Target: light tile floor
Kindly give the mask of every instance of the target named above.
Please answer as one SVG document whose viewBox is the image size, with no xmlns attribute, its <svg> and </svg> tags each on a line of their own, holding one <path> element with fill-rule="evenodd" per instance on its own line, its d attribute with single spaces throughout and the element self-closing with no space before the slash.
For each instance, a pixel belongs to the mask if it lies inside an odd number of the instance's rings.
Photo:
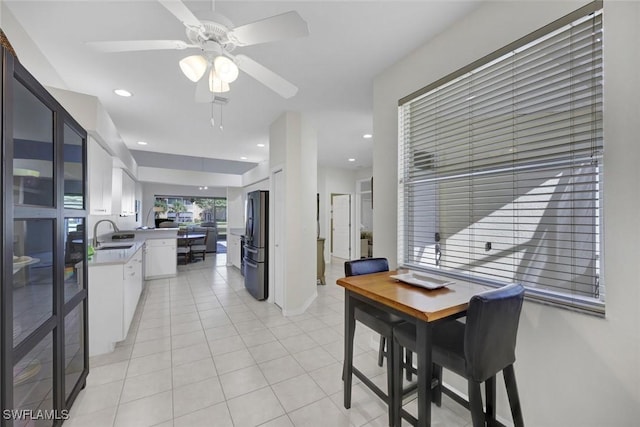
<svg viewBox="0 0 640 427">
<path fill-rule="evenodd" d="M 237 269 L 226 266 L 226 255 L 209 255 L 205 261 L 179 267 L 178 277 L 147 282 L 127 339 L 118 344 L 114 352 L 91 358 L 87 385 L 77 398 L 66 426 L 175 426 L 295 427 L 330 426 L 388 426 L 386 405 L 358 381 L 354 381 L 352 408 L 346 411 L 342 403 L 341 361 L 343 356 L 343 289 L 335 284 L 336 279 L 343 276 L 343 263 L 339 260 L 327 265 L 326 286 L 318 286 L 318 297 L 304 314 L 285 318 L 274 304 L 254 300 L 244 289 L 242 277 Z M 384 389 L 386 370 L 377 366 L 377 339 L 365 327 L 357 327 L 354 363 Z M 433 408 L 432 426 L 470 426 L 468 412 L 445 397 L 442 408 Z M 414 399 L 405 405 L 413 413 L 417 413 Z"/>
</svg>

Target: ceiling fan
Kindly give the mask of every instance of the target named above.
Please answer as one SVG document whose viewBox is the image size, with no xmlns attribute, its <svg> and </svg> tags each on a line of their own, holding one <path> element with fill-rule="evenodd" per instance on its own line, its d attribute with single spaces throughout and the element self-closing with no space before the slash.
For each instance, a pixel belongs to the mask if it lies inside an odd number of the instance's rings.
<svg viewBox="0 0 640 427">
<path fill-rule="evenodd" d="M 97 49 L 106 52 L 123 52 L 149 50 L 182 50 L 190 48 L 201 49 L 201 54 L 188 56 L 179 61 L 180 68 L 187 78 L 198 83 L 196 90 L 196 102 L 211 102 L 211 94 L 227 92 L 230 84 L 238 77 L 239 69 L 244 72 L 283 97 L 290 98 L 297 93 L 298 87 L 244 54 L 233 55 L 231 52 L 237 47 L 247 46 L 309 35 L 307 24 L 296 11 L 291 11 L 236 27 L 223 15 L 213 12 L 202 14 L 203 19 L 197 18 L 181 0 L 159 0 L 157 1 L 186 26 L 187 42 L 180 40 L 141 40 L 92 42 L 86 43 Z"/>
</svg>

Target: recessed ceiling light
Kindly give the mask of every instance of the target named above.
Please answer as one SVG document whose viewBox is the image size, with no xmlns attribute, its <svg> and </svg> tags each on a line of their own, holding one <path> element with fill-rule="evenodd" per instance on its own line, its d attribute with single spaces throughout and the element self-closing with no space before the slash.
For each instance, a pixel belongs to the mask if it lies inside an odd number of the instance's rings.
<svg viewBox="0 0 640 427">
<path fill-rule="evenodd" d="M 243 156 L 239 158 L 242 160 L 247 160 L 247 157 Z"/>
<path fill-rule="evenodd" d="M 256 147 L 265 147 L 265 144 L 260 143 L 256 145 L 258 146 Z"/>
<path fill-rule="evenodd" d="M 137 144 L 142 145 L 147 145 L 148 143 L 144 141 L 138 141 Z"/>
<path fill-rule="evenodd" d="M 132 95 L 132 93 L 124 89 L 115 89 L 114 92 L 115 93 L 120 96 L 125 97 L 131 97 Z"/>
<path fill-rule="evenodd" d="M 354 162 L 357 160 L 354 158 L 349 158 L 348 161 L 350 162 Z"/>
<path fill-rule="evenodd" d="M 374 136 L 371 134 L 364 134 L 362 137 L 365 139 L 370 139 Z"/>
</svg>

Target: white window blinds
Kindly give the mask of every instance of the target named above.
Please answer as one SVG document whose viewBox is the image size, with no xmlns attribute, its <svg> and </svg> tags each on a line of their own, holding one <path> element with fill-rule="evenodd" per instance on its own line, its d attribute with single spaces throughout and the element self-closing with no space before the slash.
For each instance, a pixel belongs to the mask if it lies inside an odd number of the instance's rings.
<svg viewBox="0 0 640 427">
<path fill-rule="evenodd" d="M 399 194 L 399 258 L 407 267 L 421 269 L 437 268 L 441 272 L 492 283 L 519 282 L 526 286 L 530 298 L 597 313 L 604 313 L 604 289 L 600 279 L 601 206 L 602 200 L 602 14 L 592 7 L 587 16 L 582 9 L 579 20 L 574 13 L 551 29 L 547 27 L 497 53 L 482 64 L 478 63 L 421 91 L 419 95 L 400 101 Z"/>
</svg>

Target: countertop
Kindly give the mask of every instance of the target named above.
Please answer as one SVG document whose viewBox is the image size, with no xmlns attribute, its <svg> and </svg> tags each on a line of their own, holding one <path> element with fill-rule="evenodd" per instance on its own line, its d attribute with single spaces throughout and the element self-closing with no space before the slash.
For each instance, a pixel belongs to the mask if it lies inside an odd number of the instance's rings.
<svg viewBox="0 0 640 427">
<path fill-rule="evenodd" d="M 120 264 L 124 264 L 130 260 L 134 255 L 144 244 L 146 240 L 155 239 L 176 239 L 178 228 L 158 228 L 154 229 L 149 229 L 123 230 L 118 233 L 132 233 L 136 236 L 132 239 L 114 240 L 110 238 L 116 233 L 112 233 L 105 238 L 96 249 L 94 254 L 88 262 L 88 267 L 95 266 Z M 100 248 L 116 246 L 123 246 L 125 245 L 133 245 L 128 249 L 118 249 L 104 250 Z"/>
<path fill-rule="evenodd" d="M 94 255 L 92 255 L 88 261 L 88 267 L 106 265 L 124 264 L 130 260 L 139 249 L 144 245 L 144 241 L 134 241 L 131 240 L 127 241 L 119 241 L 106 243 L 102 243 L 95 251 Z M 103 250 L 102 248 L 113 246 L 121 246 L 123 245 L 133 245 L 128 249 L 119 249 Z"/>
</svg>

